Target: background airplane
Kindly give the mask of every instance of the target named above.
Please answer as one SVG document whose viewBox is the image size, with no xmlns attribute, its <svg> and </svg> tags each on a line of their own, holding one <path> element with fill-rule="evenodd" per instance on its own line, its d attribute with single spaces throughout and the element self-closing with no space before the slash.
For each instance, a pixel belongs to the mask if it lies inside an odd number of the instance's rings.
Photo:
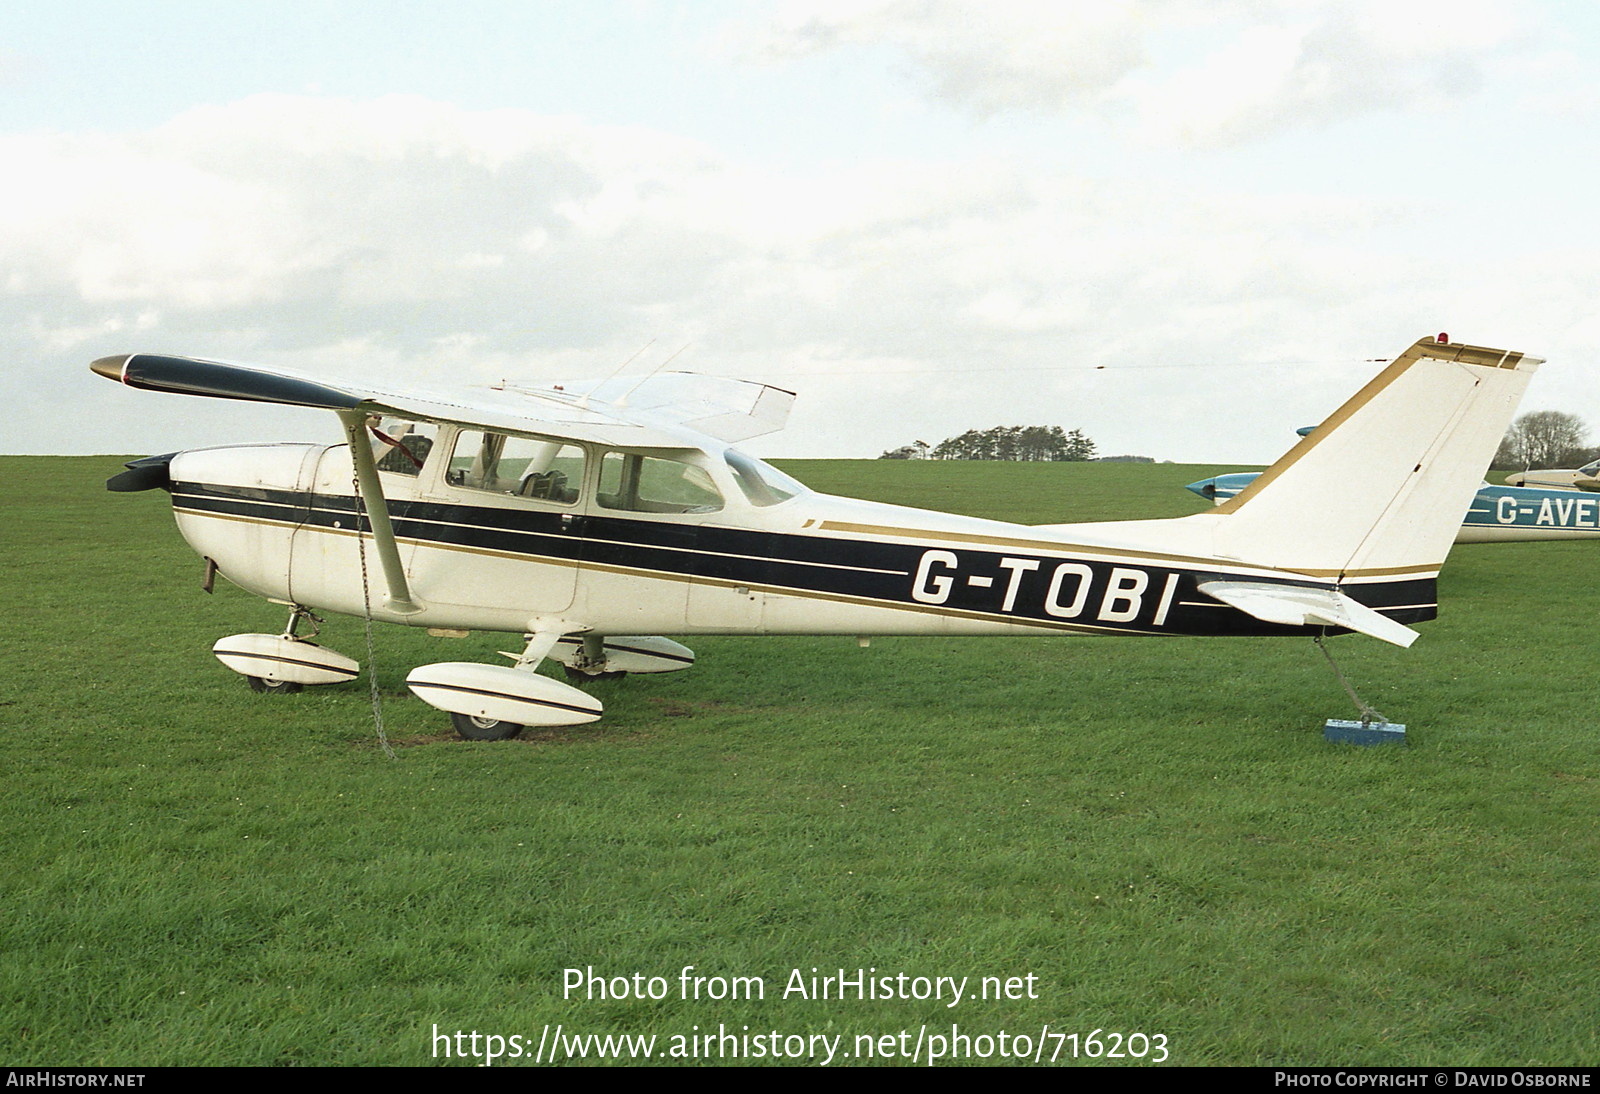
<svg viewBox="0 0 1600 1094">
<path fill-rule="evenodd" d="M 1600 537 L 1600 494 L 1579 492 L 1586 488 L 1573 486 L 1561 487 L 1501 486 L 1484 482 L 1475 494 L 1454 540 L 1459 543 L 1581 539 Z M 1235 472 L 1189 483 L 1185 488 L 1220 505 L 1235 496 L 1259 476 L 1259 472 Z"/>
<path fill-rule="evenodd" d="M 1531 470 L 1509 474 L 1505 478 L 1506 483 L 1512 486 L 1542 487 L 1556 489 L 1576 489 L 1600 493 L 1600 459 L 1576 469 L 1549 469 Z"/>
</svg>

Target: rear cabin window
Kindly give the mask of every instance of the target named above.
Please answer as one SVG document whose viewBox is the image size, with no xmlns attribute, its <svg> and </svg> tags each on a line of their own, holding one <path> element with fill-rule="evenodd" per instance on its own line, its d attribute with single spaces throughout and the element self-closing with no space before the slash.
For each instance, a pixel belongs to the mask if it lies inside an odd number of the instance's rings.
<svg viewBox="0 0 1600 1094">
<path fill-rule="evenodd" d="M 373 454 L 378 470 L 415 477 L 419 474 L 436 439 L 438 427 L 432 423 L 421 423 L 385 417 L 372 425 L 369 419 L 369 432 L 373 440 Z"/>
<path fill-rule="evenodd" d="M 672 514 L 720 512 L 724 504 L 722 496 L 706 469 L 682 461 L 633 453 L 609 452 L 602 459 L 597 499 L 601 506 L 609 509 L 646 513 Z"/>
<path fill-rule="evenodd" d="M 537 500 L 560 505 L 573 505 L 579 500 L 584 471 L 584 450 L 579 446 L 555 440 L 464 429 L 458 435 L 446 475 L 446 483 L 456 487 Z"/>
</svg>

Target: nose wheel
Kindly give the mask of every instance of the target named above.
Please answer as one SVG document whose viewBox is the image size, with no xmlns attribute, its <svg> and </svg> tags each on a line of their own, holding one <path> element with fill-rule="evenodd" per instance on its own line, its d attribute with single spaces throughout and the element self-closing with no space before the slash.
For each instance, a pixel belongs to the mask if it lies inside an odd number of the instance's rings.
<svg viewBox="0 0 1600 1094">
<path fill-rule="evenodd" d="M 213 652 L 225 666 L 243 675 L 253 693 L 270 695 L 299 693 L 308 685 L 340 683 L 355 677 L 360 670 L 357 662 L 337 652 L 311 642 L 323 621 L 303 606 L 294 605 L 285 632 L 278 634 L 244 634 L 225 637 L 213 645 Z M 296 633 L 301 622 L 309 622 L 313 629 L 311 635 L 301 636 Z"/>
</svg>

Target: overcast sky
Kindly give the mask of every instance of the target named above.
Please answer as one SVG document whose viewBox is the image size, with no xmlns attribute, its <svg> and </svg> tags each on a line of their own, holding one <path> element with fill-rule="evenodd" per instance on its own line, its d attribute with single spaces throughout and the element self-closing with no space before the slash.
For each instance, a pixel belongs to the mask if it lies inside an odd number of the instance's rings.
<svg viewBox="0 0 1600 1094">
<path fill-rule="evenodd" d="M 1523 407 L 1574 411 L 1600 430 L 1600 261 L 1594 196 L 1600 169 L 1600 4 L 1485 0 L 1178 0 L 803 2 L 107 3 L 60 1 L 0 6 L 0 452 L 145 452 L 257 440 L 340 439 L 333 416 L 135 392 L 91 375 L 87 362 L 104 354 L 151 350 L 426 383 L 604 377 L 648 344 L 628 369 L 645 372 L 682 348 L 670 367 L 767 381 L 800 393 L 788 431 L 749 444 L 759 455 L 873 457 L 883 449 L 1005 423 L 1083 428 L 1102 451 L 1194 462 L 1268 463 L 1387 360 L 1424 333 L 1547 356 Z"/>
</svg>

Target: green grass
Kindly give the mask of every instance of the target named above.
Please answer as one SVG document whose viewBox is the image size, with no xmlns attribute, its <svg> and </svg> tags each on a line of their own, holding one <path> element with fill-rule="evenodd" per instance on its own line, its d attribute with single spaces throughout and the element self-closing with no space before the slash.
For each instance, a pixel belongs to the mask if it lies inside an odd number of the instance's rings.
<svg viewBox="0 0 1600 1094">
<path fill-rule="evenodd" d="M 505 635 L 443 641 L 394 627 L 377 630 L 378 676 L 397 763 L 377 747 L 366 683 L 258 697 L 208 653 L 223 634 L 280 628 L 283 611 L 223 585 L 209 598 L 161 494 L 109 495 L 100 487 L 119 459 L 5 458 L 4 596 L 9 622 L 1 687 L 0 1063 L 26 1065 L 430 1063 L 432 1027 L 537 1037 L 545 1022 L 573 1033 L 690 1033 L 693 1027 L 846 1035 L 929 1030 L 1165 1033 L 1176 1064 L 1590 1064 L 1600 1055 L 1595 996 L 1600 795 L 1593 665 L 1597 542 L 1458 547 L 1442 582 L 1443 614 L 1409 652 L 1354 636 L 1331 647 L 1374 705 L 1410 727 L 1410 745 L 1362 749 L 1323 742 L 1321 719 L 1348 716 L 1349 700 L 1306 640 L 874 639 L 690 639 L 701 660 L 686 673 L 596 685 L 608 709 L 602 722 L 499 744 L 462 743 L 402 683 L 408 669 L 432 660 L 496 660 Z M 1180 485 L 1219 469 L 1162 465 L 1006 465 L 815 461 L 784 465 L 815 488 L 1027 522 L 1175 515 L 1202 507 Z M 780 999 L 790 969 L 1038 978 L 1037 999 L 940 1003 Z M 603 975 L 665 976 L 674 990 L 664 1001 L 562 999 L 562 970 L 592 966 Z M 676 998 L 682 965 L 707 975 L 764 977 L 767 999 L 736 1003 Z M 332 619 L 323 640 L 366 661 L 360 621 Z"/>
</svg>

